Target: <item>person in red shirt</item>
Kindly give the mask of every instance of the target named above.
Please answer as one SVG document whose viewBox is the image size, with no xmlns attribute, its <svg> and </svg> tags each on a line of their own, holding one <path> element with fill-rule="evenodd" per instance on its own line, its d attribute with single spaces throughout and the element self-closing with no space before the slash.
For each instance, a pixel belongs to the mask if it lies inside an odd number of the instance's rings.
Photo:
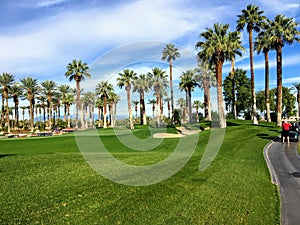
<svg viewBox="0 0 300 225">
<path fill-rule="evenodd" d="M 284 140 L 287 140 L 288 144 L 289 142 L 289 131 L 291 126 L 292 126 L 289 122 L 285 120 L 282 125 L 282 142 L 284 142 Z"/>
</svg>

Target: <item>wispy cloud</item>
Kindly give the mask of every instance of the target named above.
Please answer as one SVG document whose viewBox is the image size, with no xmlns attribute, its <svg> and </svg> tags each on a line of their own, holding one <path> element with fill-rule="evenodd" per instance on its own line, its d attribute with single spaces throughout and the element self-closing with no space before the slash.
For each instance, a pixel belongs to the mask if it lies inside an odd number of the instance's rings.
<svg viewBox="0 0 300 225">
<path fill-rule="evenodd" d="M 68 0 L 40 0 L 42 1 L 37 1 L 36 6 L 36 7 L 40 8 L 41 7 L 49 7 L 58 5 L 67 1 Z"/>
</svg>

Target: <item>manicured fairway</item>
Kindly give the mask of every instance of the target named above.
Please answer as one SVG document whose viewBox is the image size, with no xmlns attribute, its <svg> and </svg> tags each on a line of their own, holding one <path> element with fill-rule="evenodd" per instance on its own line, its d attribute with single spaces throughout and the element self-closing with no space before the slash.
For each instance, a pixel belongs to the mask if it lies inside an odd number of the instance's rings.
<svg viewBox="0 0 300 225">
<path fill-rule="evenodd" d="M 186 166 L 171 178 L 160 183 L 148 186 L 134 187 L 113 183 L 94 172 L 82 156 L 77 147 L 73 134 L 57 137 L 5 140 L 0 140 L 0 224 L 173 224 L 279 224 L 280 202 L 277 187 L 271 184 L 269 172 L 263 158 L 263 147 L 278 134 L 278 130 L 273 124 L 261 123 L 261 125 L 252 125 L 250 121 L 239 121 L 231 120 L 228 124 L 224 141 L 221 150 L 212 164 L 203 172 L 198 171 L 199 164 L 209 137 L 210 131 L 204 131 L 199 134 L 199 142 L 195 153 Z M 164 140 L 158 148 L 148 152 L 137 152 L 122 146 L 111 130 L 99 130 L 101 139 L 105 145 L 115 157 L 125 162 L 137 165 L 145 165 L 154 163 L 164 159 L 170 154 L 179 139 L 172 139 Z M 134 131 L 137 137 L 145 138 L 150 133 L 142 127 Z"/>
</svg>

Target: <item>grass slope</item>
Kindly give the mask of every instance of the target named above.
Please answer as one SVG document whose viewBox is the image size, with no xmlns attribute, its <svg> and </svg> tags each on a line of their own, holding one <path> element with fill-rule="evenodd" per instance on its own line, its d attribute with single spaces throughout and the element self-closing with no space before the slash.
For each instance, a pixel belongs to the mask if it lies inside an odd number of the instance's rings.
<svg viewBox="0 0 300 225">
<path fill-rule="evenodd" d="M 6 140 L 0 140 L 0 224 L 279 224 L 280 201 L 278 195 L 277 187 L 271 184 L 268 170 L 263 157 L 263 147 L 278 134 L 278 129 L 269 124 L 252 125 L 250 121 L 238 121 L 230 120 L 228 124 L 224 141 L 218 155 L 211 165 L 203 172 L 198 172 L 198 166 L 208 141 L 210 131 L 204 131 L 199 134 L 199 142 L 195 153 L 186 166 L 174 176 L 169 179 L 157 184 L 143 187 L 134 187 L 116 184 L 95 173 L 84 160 L 77 147 L 73 136 L 69 135 L 58 137 Z M 154 150 L 147 152 L 137 152 L 124 147 L 113 134 L 112 130 L 98 130 L 103 142 L 118 159 L 140 165 L 144 165 L 154 163 L 167 157 L 172 151 L 178 140 L 174 139 L 165 140 Z M 144 138 L 149 135 L 145 127 L 134 130 L 136 136 Z"/>
</svg>

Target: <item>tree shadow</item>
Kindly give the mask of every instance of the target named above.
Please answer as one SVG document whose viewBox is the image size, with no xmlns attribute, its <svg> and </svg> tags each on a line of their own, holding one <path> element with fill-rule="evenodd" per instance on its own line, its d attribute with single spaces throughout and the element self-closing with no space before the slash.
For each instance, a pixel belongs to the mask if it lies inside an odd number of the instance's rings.
<svg viewBox="0 0 300 225">
<path fill-rule="evenodd" d="M 240 126 L 241 124 L 230 121 L 227 121 L 227 126 Z"/>
<path fill-rule="evenodd" d="M 277 138 L 279 137 L 275 137 L 272 135 L 267 134 L 263 133 L 260 133 L 255 135 L 263 139 L 272 140 L 277 141 Z"/>
<path fill-rule="evenodd" d="M 16 155 L 17 154 L 0 154 L 0 158 L 2 158 Z"/>
</svg>

